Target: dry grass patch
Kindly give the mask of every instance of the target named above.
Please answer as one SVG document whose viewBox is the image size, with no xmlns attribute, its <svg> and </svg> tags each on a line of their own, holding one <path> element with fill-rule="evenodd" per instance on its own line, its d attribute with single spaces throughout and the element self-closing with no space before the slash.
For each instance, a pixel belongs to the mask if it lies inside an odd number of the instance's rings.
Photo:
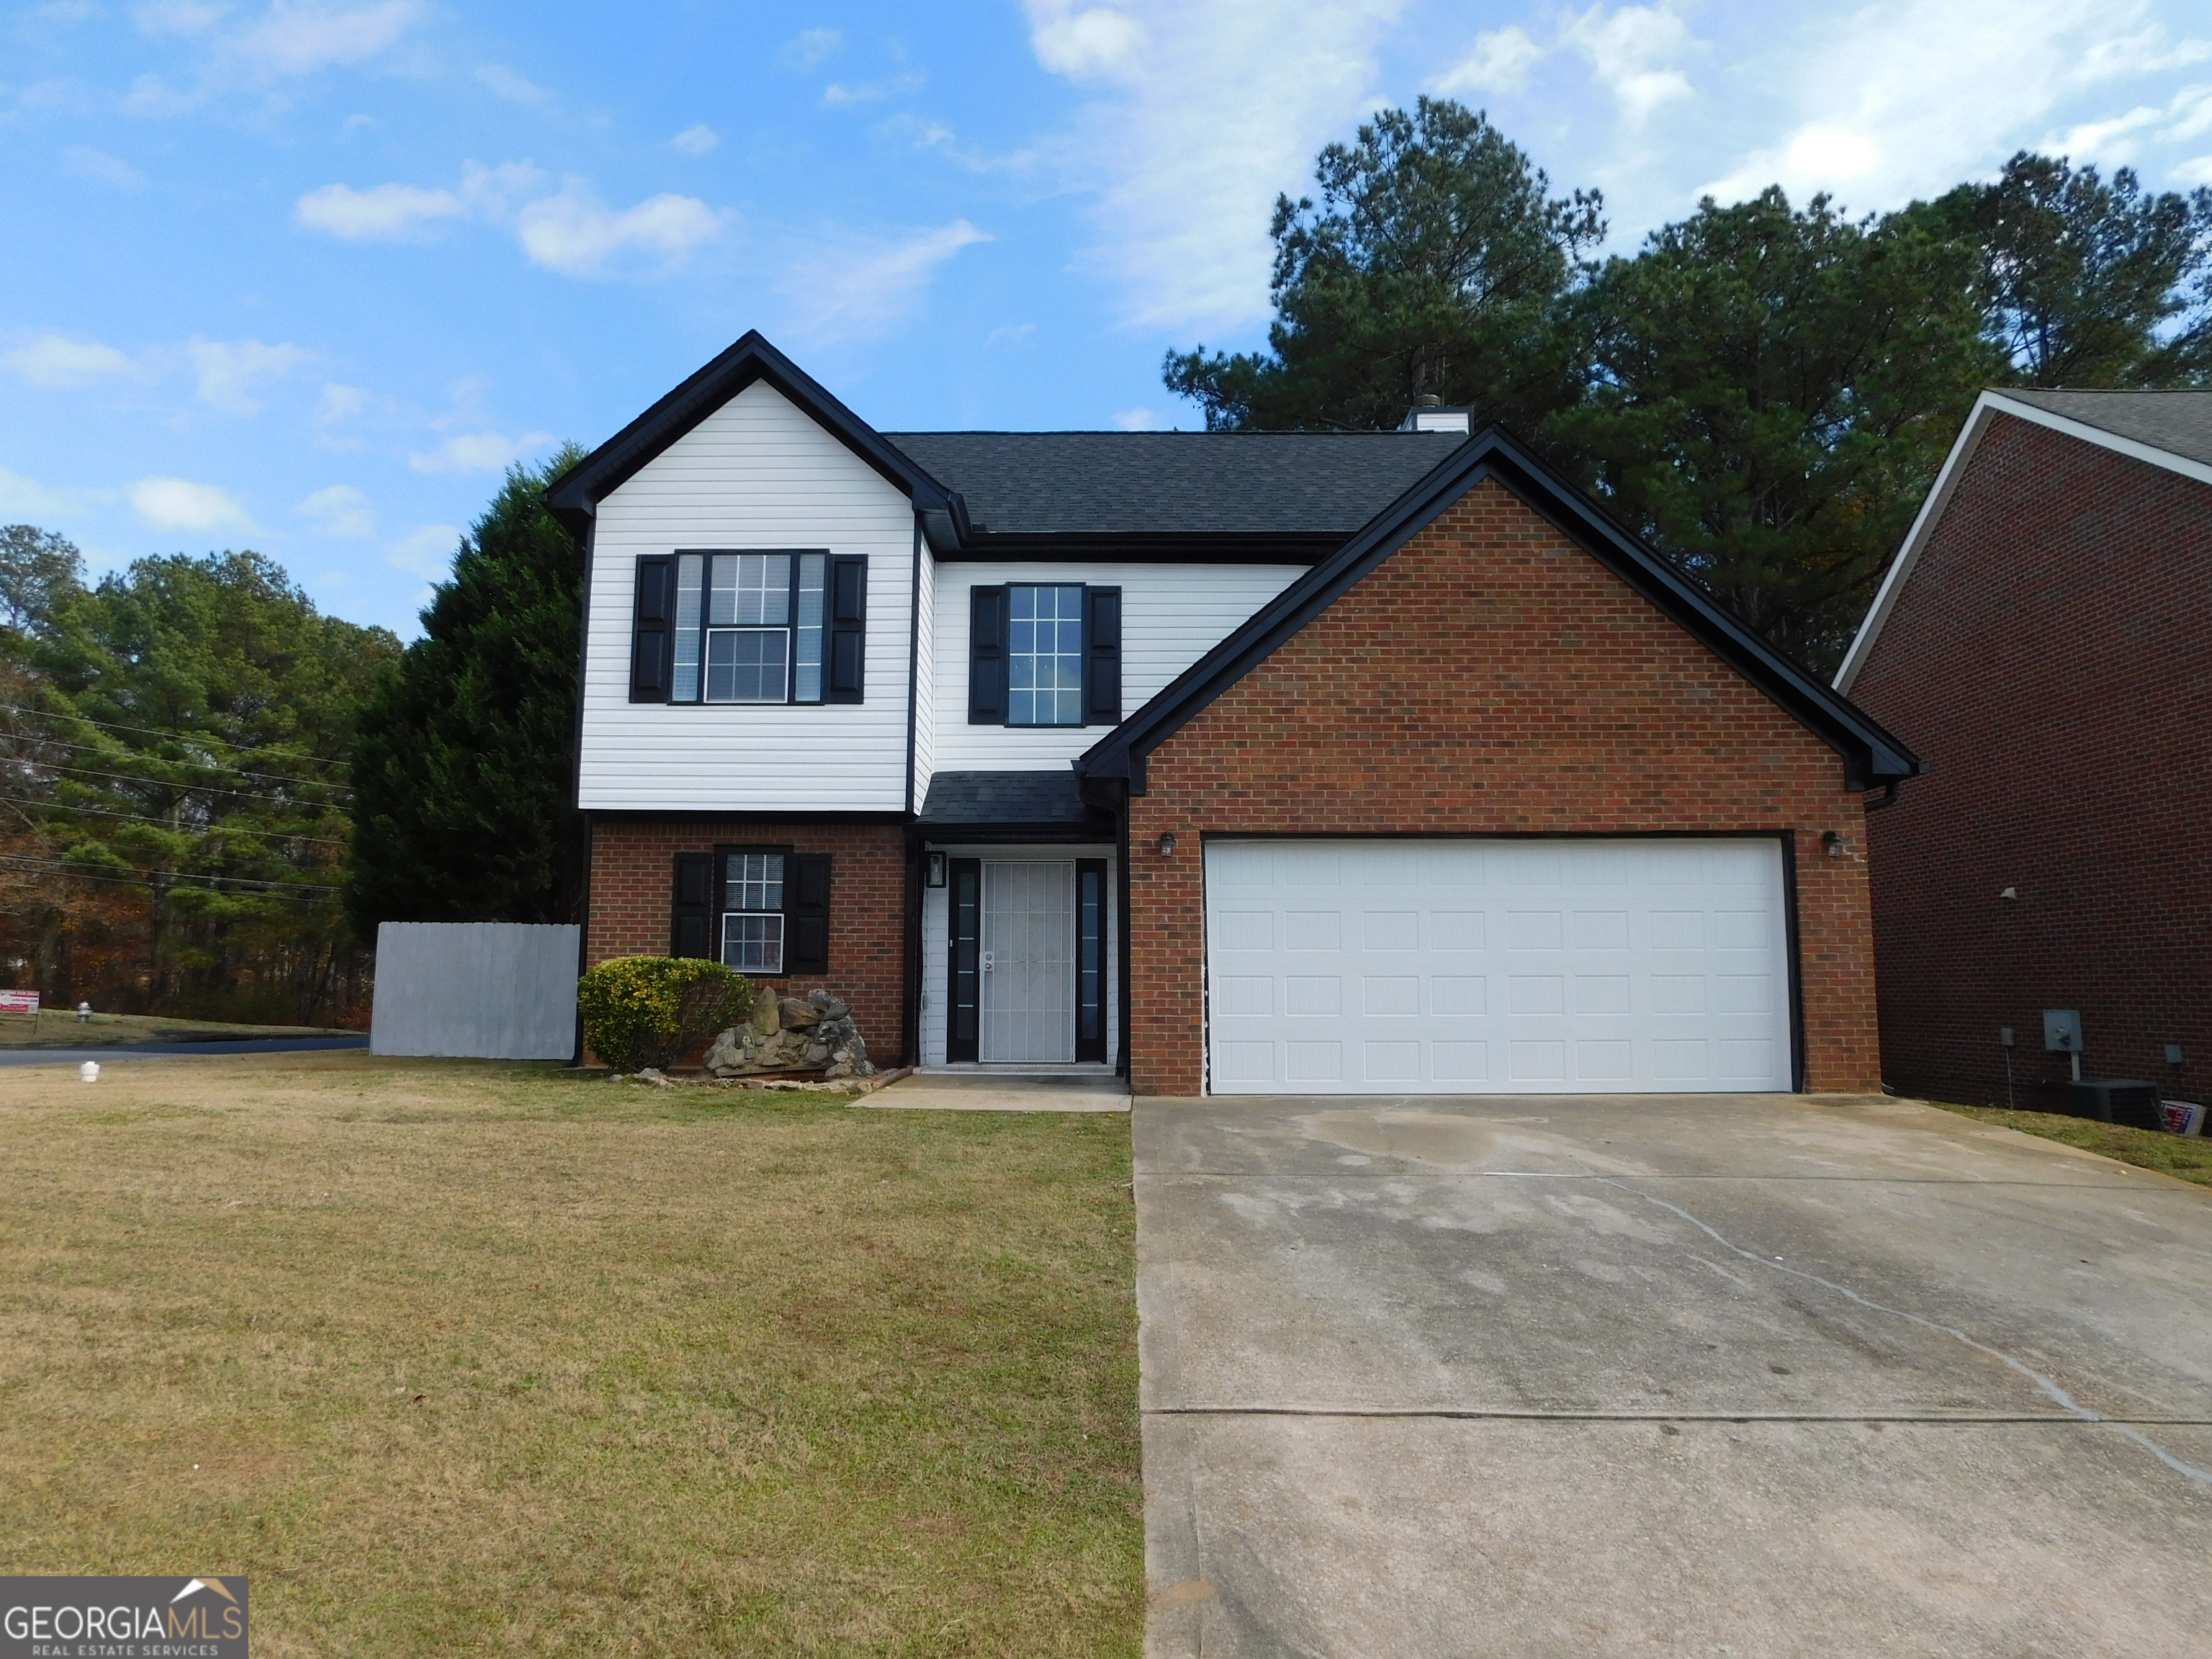
<svg viewBox="0 0 2212 1659">
<path fill-rule="evenodd" d="M 538 1068 L 335 1054 L 119 1062 L 88 1087 L 64 1071 L 0 1071 L 0 1555 L 15 1572 L 242 1572 L 252 1577 L 258 1653 L 1134 1654 L 1142 1616 L 1129 1127 L 1125 1117 L 874 1113 L 830 1098 L 617 1087 Z"/>
<path fill-rule="evenodd" d="M 1968 1106 L 1933 1101 L 1927 1103 L 1945 1110 L 2059 1142 L 2200 1185 L 2212 1186 L 2212 1139 L 2109 1124 L 2060 1114 Z"/>
</svg>

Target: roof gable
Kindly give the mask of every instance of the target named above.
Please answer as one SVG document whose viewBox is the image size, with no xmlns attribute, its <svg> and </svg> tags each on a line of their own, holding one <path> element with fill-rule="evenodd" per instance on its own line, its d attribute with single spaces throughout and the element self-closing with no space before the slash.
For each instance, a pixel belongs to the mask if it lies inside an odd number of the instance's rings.
<svg viewBox="0 0 2212 1659">
<path fill-rule="evenodd" d="M 1878 723 L 1769 645 L 1496 427 L 1456 447 L 1340 550 L 1287 588 L 1073 763 L 1086 778 L 1125 778 L 1133 793 L 1144 792 L 1146 757 L 1484 479 L 1496 479 L 1844 757 L 1847 787 L 1862 789 L 1899 781 L 1921 770 L 1918 760 Z"/>
<path fill-rule="evenodd" d="M 590 519 L 600 501 L 717 410 L 757 381 L 766 381 L 912 499 L 919 511 L 951 511 L 955 497 L 926 471 L 870 427 L 754 330 L 746 334 L 549 485 L 547 498 L 551 509 L 572 524 Z"/>
<path fill-rule="evenodd" d="M 1984 391 L 1978 396 L 1888 571 L 1834 679 L 1835 689 L 1848 696 L 1988 428 L 2000 414 L 2024 421 L 2204 483 L 2212 483 L 2212 391 L 2170 392 Z"/>
</svg>

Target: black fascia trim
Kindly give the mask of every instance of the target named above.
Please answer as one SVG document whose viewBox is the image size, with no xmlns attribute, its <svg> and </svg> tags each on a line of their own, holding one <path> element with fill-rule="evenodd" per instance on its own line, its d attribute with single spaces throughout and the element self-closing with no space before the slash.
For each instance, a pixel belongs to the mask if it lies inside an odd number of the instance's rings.
<svg viewBox="0 0 2212 1659">
<path fill-rule="evenodd" d="M 899 811 L 788 811 L 686 808 L 683 809 L 587 809 L 585 815 L 592 823 L 653 823 L 708 822 L 738 826 L 784 823 L 882 825 L 903 826 L 914 822 L 912 814 Z"/>
<path fill-rule="evenodd" d="M 939 562 L 1184 562 L 1313 565 L 1343 547 L 1346 537 L 1335 532 L 1259 532 L 995 533 L 986 531 L 967 535 L 957 548 L 937 552 Z"/>
<path fill-rule="evenodd" d="M 1115 830 L 1115 820 L 1103 817 L 1094 822 L 1076 824 L 1062 822 L 1034 823 L 951 823 L 919 822 L 914 826 L 929 844 L 939 847 L 1044 844 L 1112 845 Z"/>
<path fill-rule="evenodd" d="M 1492 427 L 1459 447 L 1334 554 L 1289 586 L 1073 763 L 1083 775 L 1130 778 L 1133 793 L 1142 793 L 1143 759 L 1471 489 L 1492 476 L 1701 641 L 1845 759 L 1845 787 L 1862 790 L 1917 775 L 1921 764 L 1910 750 L 1867 714 L 1784 657 L 1607 517 L 1595 504 L 1534 459 L 1501 428 Z"/>
<path fill-rule="evenodd" d="M 599 501 L 706 417 L 757 380 L 766 380 L 908 496 L 919 510 L 952 510 L 953 494 L 887 441 L 754 330 L 750 331 L 547 486 L 546 501 L 556 514 L 572 526 L 593 515 Z"/>
</svg>

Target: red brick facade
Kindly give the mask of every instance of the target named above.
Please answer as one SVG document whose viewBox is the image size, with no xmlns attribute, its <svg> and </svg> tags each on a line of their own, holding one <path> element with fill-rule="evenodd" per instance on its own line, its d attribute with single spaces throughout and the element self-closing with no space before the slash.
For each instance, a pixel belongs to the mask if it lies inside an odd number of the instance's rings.
<svg viewBox="0 0 2212 1659">
<path fill-rule="evenodd" d="M 1844 790 L 1842 758 L 1548 522 L 1495 483 L 1485 483 L 1449 509 L 1152 754 L 1146 793 L 1131 802 L 1133 1085 L 1139 1093 L 1195 1095 L 1202 1084 L 1200 999 L 1204 951 L 1201 838 L 1206 832 L 1480 833 L 1775 830 L 1794 834 L 1808 1087 L 1819 1091 L 1871 1089 L 1879 1080 L 1862 797 Z M 1820 836 L 1842 830 L 1848 856 L 1824 857 Z M 1153 850 L 1168 830 L 1179 841 L 1170 857 Z"/>
<path fill-rule="evenodd" d="M 795 852 L 829 854 L 832 859 L 829 974 L 764 980 L 783 994 L 802 995 L 820 985 L 848 998 L 872 1060 L 885 1066 L 902 1062 L 902 1044 L 906 864 L 904 831 L 898 824 L 765 822 L 711 817 L 659 821 L 610 820 L 593 825 L 587 958 L 592 963 L 619 955 L 665 955 L 671 948 L 674 860 L 678 852 L 710 852 L 718 845 L 787 846 Z"/>
<path fill-rule="evenodd" d="M 2079 1009 L 2085 1030 L 2084 1075 L 2150 1079 L 2187 1098 L 2212 1099 L 2212 848 L 2203 821 L 2212 765 L 2212 486 L 2002 414 L 1984 435 L 1854 685 L 1853 696 L 1936 766 L 1870 820 L 1882 1047 L 1888 1080 L 1899 1090 L 1971 1103 L 2004 1103 L 2007 1082 L 1998 1030 L 2014 1027 L 2014 1097 L 2021 1105 L 2061 1105 L 2068 1062 L 2042 1048 L 2042 1010 Z M 2184 1067 L 2167 1066 L 2166 1045 L 2184 1048 Z"/>
</svg>

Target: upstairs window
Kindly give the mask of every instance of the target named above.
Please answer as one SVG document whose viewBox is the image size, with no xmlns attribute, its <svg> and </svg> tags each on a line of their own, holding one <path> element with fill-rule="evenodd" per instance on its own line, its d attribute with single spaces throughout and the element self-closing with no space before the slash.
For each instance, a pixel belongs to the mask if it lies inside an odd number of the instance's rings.
<svg viewBox="0 0 2212 1659">
<path fill-rule="evenodd" d="M 815 704 L 863 702 L 866 592 L 865 557 L 803 552 L 693 552 L 640 557 L 633 635 L 631 701 L 695 704 Z"/>
<path fill-rule="evenodd" d="M 1084 662 L 1082 608 L 1083 586 L 1012 585 L 1008 586 L 1007 724 L 1019 726 L 1079 726 L 1085 723 L 1082 702 Z"/>
<path fill-rule="evenodd" d="M 1079 584 L 1011 584 L 970 589 L 969 724 L 1035 727 L 1117 724 L 1121 719 L 1121 589 Z"/>
</svg>

